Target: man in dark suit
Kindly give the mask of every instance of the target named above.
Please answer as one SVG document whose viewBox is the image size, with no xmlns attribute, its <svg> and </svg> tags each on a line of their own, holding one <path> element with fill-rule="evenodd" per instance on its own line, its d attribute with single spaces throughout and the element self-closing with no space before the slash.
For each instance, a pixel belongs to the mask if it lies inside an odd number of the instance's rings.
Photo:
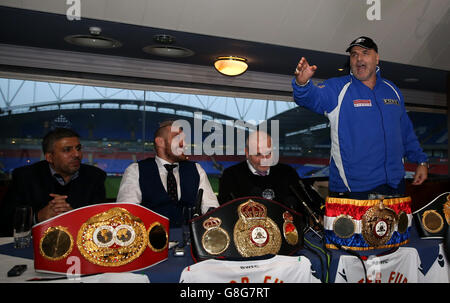
<svg viewBox="0 0 450 303">
<path fill-rule="evenodd" d="M 57 128 L 48 133 L 44 138 L 42 144 L 45 160 L 15 169 L 12 174 L 12 182 L 1 206 L 0 214 L 1 218 L 0 227 L 2 236 L 12 235 L 12 223 L 15 207 L 19 205 L 32 205 L 35 223 L 41 222 L 67 211 L 87 205 L 105 202 L 106 194 L 104 185 L 106 174 L 99 168 L 81 163 L 82 155 L 80 136 L 72 130 L 64 128 Z"/>
<path fill-rule="evenodd" d="M 291 166 L 281 163 L 274 163 L 272 152 L 272 141 L 271 136 L 264 132 L 260 131 L 255 131 L 250 134 L 246 142 L 245 150 L 246 160 L 224 170 L 219 182 L 219 203 L 222 204 L 240 197 L 257 196 L 276 201 L 298 211 L 304 211 L 303 206 L 294 193 L 291 188 L 292 187 L 298 192 L 300 197 L 307 203 L 309 207 L 317 210 L 320 208 L 321 200 L 320 196 L 307 184 L 304 189 L 299 183 L 300 179 L 296 171 Z"/>
</svg>

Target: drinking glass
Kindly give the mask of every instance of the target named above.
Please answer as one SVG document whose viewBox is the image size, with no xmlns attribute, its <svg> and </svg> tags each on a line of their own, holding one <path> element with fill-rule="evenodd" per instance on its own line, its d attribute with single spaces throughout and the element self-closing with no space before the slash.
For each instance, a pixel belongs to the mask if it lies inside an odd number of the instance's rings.
<svg viewBox="0 0 450 303">
<path fill-rule="evenodd" d="M 13 234 L 14 238 L 15 248 L 25 248 L 30 246 L 31 240 L 32 218 L 33 218 L 32 214 L 32 210 L 31 206 L 19 206 L 15 208 L 14 221 L 14 230 Z"/>
</svg>

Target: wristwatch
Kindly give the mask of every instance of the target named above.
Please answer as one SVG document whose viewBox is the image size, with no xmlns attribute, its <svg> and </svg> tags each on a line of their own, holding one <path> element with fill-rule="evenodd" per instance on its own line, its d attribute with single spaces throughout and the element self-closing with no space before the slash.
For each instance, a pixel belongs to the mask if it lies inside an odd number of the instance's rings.
<svg viewBox="0 0 450 303">
<path fill-rule="evenodd" d="M 427 166 L 425 167 L 429 168 L 429 163 L 427 162 L 421 162 L 417 165 L 423 166 Z"/>
</svg>

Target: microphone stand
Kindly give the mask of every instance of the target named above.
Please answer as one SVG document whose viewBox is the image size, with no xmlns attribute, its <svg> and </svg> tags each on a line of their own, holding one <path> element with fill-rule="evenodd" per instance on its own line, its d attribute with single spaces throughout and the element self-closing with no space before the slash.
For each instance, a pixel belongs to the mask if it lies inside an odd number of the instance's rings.
<svg viewBox="0 0 450 303">
<path fill-rule="evenodd" d="M 314 221 L 316 225 L 323 229 L 323 226 L 317 216 L 314 212 L 308 205 L 300 196 L 297 190 L 291 185 L 289 185 L 290 190 L 293 192 L 296 197 L 304 207 L 306 209 L 310 216 Z M 302 186 L 305 192 L 307 192 L 306 191 L 303 184 L 300 179 L 299 182 Z M 307 194 L 309 199 L 312 200 L 310 196 L 306 193 Z"/>
<path fill-rule="evenodd" d="M 203 193 L 203 189 L 200 188 L 197 197 L 196 202 L 194 207 L 183 206 L 182 211 L 182 239 L 178 245 L 174 250 L 174 256 L 184 256 L 184 249 L 186 245 L 190 245 L 190 229 L 188 225 L 190 220 L 201 215 L 201 205 Z"/>
<path fill-rule="evenodd" d="M 196 203 L 194 212 L 193 217 L 201 216 L 201 206 L 203 193 L 203 189 L 201 187 L 198 192 L 197 199 L 196 198 Z"/>
<path fill-rule="evenodd" d="M 322 257 L 312 248 L 314 246 L 317 250 L 317 246 L 315 246 L 306 239 L 305 238 L 305 243 L 308 243 L 311 247 L 305 244 L 305 247 L 312 252 L 319 258 L 322 268 L 322 282 L 328 283 L 329 270 L 330 264 L 330 258 L 331 254 L 325 246 L 325 238 L 324 227 L 314 212 L 300 196 L 297 190 L 291 185 L 289 185 L 290 190 L 292 191 L 298 200 L 302 204 L 309 214 L 309 215 L 313 220 L 315 225 L 319 227 L 319 228 L 323 233 L 324 237 L 310 225 L 307 221 L 307 227 L 304 231 L 304 235 L 309 231 L 313 232 L 320 240 L 323 246 L 324 250 L 318 249 L 325 255 L 326 261 L 326 270 L 324 269 L 324 265 Z M 299 182 L 302 186 L 303 190 L 306 192 L 306 189 L 300 179 Z M 307 197 L 312 201 L 311 197 L 306 193 Z M 326 278 L 323 277 L 326 272 Z"/>
</svg>

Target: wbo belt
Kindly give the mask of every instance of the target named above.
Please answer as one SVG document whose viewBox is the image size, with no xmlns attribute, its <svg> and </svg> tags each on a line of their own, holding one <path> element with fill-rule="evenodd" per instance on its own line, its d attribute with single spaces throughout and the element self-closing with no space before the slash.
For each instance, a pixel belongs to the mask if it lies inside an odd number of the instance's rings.
<svg viewBox="0 0 450 303">
<path fill-rule="evenodd" d="M 70 274 L 89 274 L 111 272 L 127 272 L 143 269 L 160 262 L 168 258 L 169 220 L 162 216 L 142 206 L 132 203 L 103 203 L 75 209 L 35 225 L 32 230 L 34 254 L 34 265 L 36 271 Z"/>
<path fill-rule="evenodd" d="M 195 262 L 211 258 L 230 259 L 253 257 L 271 254 L 290 255 L 298 251 L 303 246 L 303 230 L 305 226 L 305 220 L 303 215 L 277 202 L 259 197 L 245 197 L 230 201 L 211 211 L 190 221 L 191 235 L 191 252 Z"/>
<path fill-rule="evenodd" d="M 325 206 L 324 227 L 325 238 L 327 247 L 336 249 L 339 246 L 350 249 L 357 250 L 367 250 L 396 247 L 405 244 L 409 241 L 409 232 L 412 224 L 411 203 L 411 197 L 392 198 L 388 199 L 360 200 L 352 199 L 327 197 Z"/>
<path fill-rule="evenodd" d="M 450 192 L 444 192 L 438 196 L 425 206 L 418 210 L 413 213 L 414 218 L 419 234 L 420 238 L 433 238 L 440 239 L 444 238 L 446 232 L 450 223 Z"/>
</svg>

